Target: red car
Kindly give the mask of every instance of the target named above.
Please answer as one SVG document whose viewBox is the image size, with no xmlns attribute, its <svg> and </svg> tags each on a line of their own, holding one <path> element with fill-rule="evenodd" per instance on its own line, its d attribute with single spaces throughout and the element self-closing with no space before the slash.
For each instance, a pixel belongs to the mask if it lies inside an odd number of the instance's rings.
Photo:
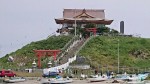
<svg viewBox="0 0 150 84">
<path fill-rule="evenodd" d="M 15 77 L 17 75 L 13 72 L 8 70 L 1 70 L 0 73 L 0 77 Z"/>
</svg>

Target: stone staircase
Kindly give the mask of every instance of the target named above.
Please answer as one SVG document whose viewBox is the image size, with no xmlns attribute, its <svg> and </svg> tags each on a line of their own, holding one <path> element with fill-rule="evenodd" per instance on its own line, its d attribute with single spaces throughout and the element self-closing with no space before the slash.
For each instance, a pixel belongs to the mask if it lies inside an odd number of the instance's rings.
<svg viewBox="0 0 150 84">
<path fill-rule="evenodd" d="M 83 44 L 84 44 L 85 40 L 86 39 L 80 39 L 82 40 L 78 40 L 74 41 L 72 45 L 70 45 L 70 46 L 65 52 L 64 57 L 63 55 L 60 59 L 59 57 L 58 64 L 60 65 L 65 63 L 68 62 L 68 59 L 73 57 L 77 54 L 76 53 Z"/>
<path fill-rule="evenodd" d="M 65 63 L 68 62 L 68 59 L 73 57 L 78 54 L 78 53 L 82 48 L 90 39 L 94 38 L 94 36 L 89 37 L 91 38 L 85 39 L 83 38 L 81 39 L 80 40 L 78 36 L 75 40 L 74 38 L 74 41 L 71 41 L 73 42 L 69 45 L 71 46 L 67 46 L 69 47 L 65 49 L 67 50 L 65 50 L 62 56 L 57 59 L 57 65 L 60 65 Z"/>
<path fill-rule="evenodd" d="M 91 37 L 95 37 L 93 36 L 89 37 L 91 38 L 86 39 L 82 39 L 80 40 L 77 38 L 72 41 L 68 42 L 67 46 L 68 45 L 65 49 L 67 49 L 60 54 L 59 55 L 56 62 L 57 62 L 55 66 L 56 67 L 46 68 L 48 69 L 43 69 L 43 73 L 49 73 L 49 71 L 54 71 L 55 69 L 55 71 L 59 69 L 63 69 L 61 68 L 65 69 L 63 70 L 67 69 L 68 65 L 69 67 L 69 64 L 76 60 L 76 57 L 78 53 L 89 40 L 93 38 Z"/>
</svg>

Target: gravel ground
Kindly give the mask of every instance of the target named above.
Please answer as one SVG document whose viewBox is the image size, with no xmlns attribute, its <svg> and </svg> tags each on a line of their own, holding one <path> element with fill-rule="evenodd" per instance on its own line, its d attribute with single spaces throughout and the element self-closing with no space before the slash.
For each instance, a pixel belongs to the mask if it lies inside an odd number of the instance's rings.
<svg viewBox="0 0 150 84">
<path fill-rule="evenodd" d="M 101 82 L 93 82 L 91 83 L 87 81 L 89 80 L 80 80 L 74 79 L 72 83 L 68 83 L 71 84 L 124 84 L 122 83 L 110 83 L 114 80 L 109 80 Z M 35 80 L 27 80 L 24 82 L 12 83 L 15 84 L 41 84 L 42 81 L 47 81 L 47 79 L 42 79 L 41 81 Z"/>
<path fill-rule="evenodd" d="M 113 80 L 112 79 L 110 80 L 105 81 L 101 82 L 93 82 L 91 83 L 87 81 L 89 80 L 85 79 L 86 80 L 73 79 L 73 82 L 68 84 L 126 84 L 128 83 L 121 81 L 123 82 L 117 83 L 112 83 Z M 42 80 L 34 79 L 27 79 L 27 80 L 23 82 L 13 83 L 8 83 L 11 84 L 40 84 L 44 81 L 48 81 L 48 79 L 44 78 L 40 79 Z M 149 84 L 150 84 L 150 81 L 145 81 Z M 5 83 L 0 83 L 1 84 L 7 84 Z M 146 84 L 145 82 L 144 84 Z"/>
</svg>

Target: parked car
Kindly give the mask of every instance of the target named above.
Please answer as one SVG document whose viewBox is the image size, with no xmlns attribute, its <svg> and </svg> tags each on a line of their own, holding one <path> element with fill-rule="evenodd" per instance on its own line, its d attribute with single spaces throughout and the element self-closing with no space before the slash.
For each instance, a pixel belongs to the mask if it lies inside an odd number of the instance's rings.
<svg viewBox="0 0 150 84">
<path fill-rule="evenodd" d="M 0 73 L 0 77 L 15 77 L 17 75 L 15 73 L 9 70 L 1 70 Z"/>
<path fill-rule="evenodd" d="M 58 75 L 60 74 L 57 72 L 50 72 L 46 74 L 43 74 L 43 77 L 52 77 L 52 78 L 57 76 Z"/>
</svg>

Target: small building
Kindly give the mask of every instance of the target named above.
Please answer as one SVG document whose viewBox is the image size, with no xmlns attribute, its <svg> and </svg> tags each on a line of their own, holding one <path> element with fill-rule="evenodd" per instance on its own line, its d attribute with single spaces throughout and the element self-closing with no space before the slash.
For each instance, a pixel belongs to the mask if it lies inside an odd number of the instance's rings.
<svg viewBox="0 0 150 84">
<path fill-rule="evenodd" d="M 70 32 L 68 31 L 75 28 L 75 23 L 76 25 L 76 27 L 80 28 L 84 28 L 86 24 L 91 24 L 89 23 L 93 24 L 98 28 L 102 27 L 101 26 L 109 25 L 114 21 L 112 20 L 106 19 L 105 17 L 105 13 L 103 9 L 64 9 L 63 14 L 63 18 L 61 18 L 55 19 L 55 20 L 57 24 L 61 24 L 63 26 L 61 27 L 63 28 L 59 29 L 59 32 L 62 34 Z M 58 33 L 58 30 L 57 31 Z"/>
</svg>

